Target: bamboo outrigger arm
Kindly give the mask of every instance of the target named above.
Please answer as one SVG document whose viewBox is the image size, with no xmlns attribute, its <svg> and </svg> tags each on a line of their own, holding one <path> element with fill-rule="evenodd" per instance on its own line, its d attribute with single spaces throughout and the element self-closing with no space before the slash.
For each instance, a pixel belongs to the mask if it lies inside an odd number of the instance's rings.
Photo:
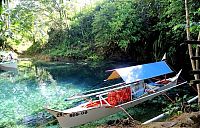
<svg viewBox="0 0 200 128">
<path fill-rule="evenodd" d="M 143 123 L 142 122 L 143 125 L 148 124 L 152 122 L 162 118 L 166 116 L 167 114 L 168 116 L 168 112 L 164 112 L 166 113 L 163 113 L 151 119 L 146 121 Z M 199 96 L 196 96 L 186 102 L 188 103 L 189 104 L 199 98 L 197 97 Z"/>
</svg>

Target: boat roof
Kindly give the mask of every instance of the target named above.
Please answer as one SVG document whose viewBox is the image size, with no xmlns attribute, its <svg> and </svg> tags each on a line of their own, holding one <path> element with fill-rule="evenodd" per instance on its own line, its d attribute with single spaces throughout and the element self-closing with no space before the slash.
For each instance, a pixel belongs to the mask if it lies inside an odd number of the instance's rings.
<svg viewBox="0 0 200 128">
<path fill-rule="evenodd" d="M 116 79 L 121 77 L 126 84 L 131 83 L 142 80 L 158 76 L 168 74 L 173 72 L 170 68 L 165 61 L 159 61 L 161 62 L 157 62 L 145 64 L 128 67 L 115 69 L 113 69 L 111 75 L 106 79 L 109 80 Z"/>
</svg>

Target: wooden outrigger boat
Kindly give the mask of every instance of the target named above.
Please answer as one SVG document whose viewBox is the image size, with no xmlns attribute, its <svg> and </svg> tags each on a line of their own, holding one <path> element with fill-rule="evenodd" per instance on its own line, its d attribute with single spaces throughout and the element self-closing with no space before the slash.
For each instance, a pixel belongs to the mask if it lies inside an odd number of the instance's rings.
<svg viewBox="0 0 200 128">
<path fill-rule="evenodd" d="M 175 87 L 185 84 L 186 82 L 181 83 L 177 85 L 177 81 L 181 71 L 173 77 L 167 78 L 166 77 L 162 80 L 158 80 L 153 82 L 151 79 L 152 78 L 168 74 L 173 72 L 164 60 L 159 62 L 151 63 L 147 64 L 128 67 L 111 70 L 112 72 L 110 76 L 109 76 L 106 81 L 115 79 L 122 78 L 123 82 L 118 84 L 114 84 L 114 85 L 98 89 L 92 90 L 81 95 L 77 95 L 67 99 L 70 100 L 82 98 L 86 98 L 94 96 L 99 99 L 93 101 L 93 100 L 88 101 L 77 106 L 63 111 L 59 110 L 52 109 L 47 106 L 45 108 L 47 111 L 56 117 L 61 127 L 66 128 L 76 126 L 90 122 L 110 115 L 120 111 L 124 111 L 128 114 L 125 109 L 129 108 L 160 95 L 169 90 Z"/>
<path fill-rule="evenodd" d="M 11 70 L 16 70 L 18 66 L 17 65 L 17 60 L 13 53 L 14 52 L 10 52 L 2 51 L 4 52 L 0 52 L 0 70 L 6 70 L 4 71 Z"/>
</svg>

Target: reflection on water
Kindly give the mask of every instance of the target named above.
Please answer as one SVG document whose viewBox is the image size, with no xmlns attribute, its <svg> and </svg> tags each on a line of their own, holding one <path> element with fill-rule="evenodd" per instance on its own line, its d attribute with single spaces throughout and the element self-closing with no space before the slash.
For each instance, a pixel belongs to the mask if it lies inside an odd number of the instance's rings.
<svg viewBox="0 0 200 128">
<path fill-rule="evenodd" d="M 18 67 L 19 65 L 18 71 L 12 72 L 0 72 L 0 119 L 0 127 L 26 127 L 25 125 L 27 121 L 31 121 L 35 118 L 29 115 L 36 115 L 41 112 L 45 112 L 43 108 L 44 105 L 49 105 L 55 108 L 62 109 L 68 107 L 74 103 L 72 102 L 65 102 L 64 99 L 71 96 L 86 90 L 93 88 L 98 88 L 99 86 L 93 84 L 103 81 L 107 75 L 104 71 L 112 68 L 116 68 L 117 64 L 107 63 L 95 65 L 94 64 L 78 63 L 46 63 L 34 64 L 29 61 L 20 61 Z"/>
</svg>

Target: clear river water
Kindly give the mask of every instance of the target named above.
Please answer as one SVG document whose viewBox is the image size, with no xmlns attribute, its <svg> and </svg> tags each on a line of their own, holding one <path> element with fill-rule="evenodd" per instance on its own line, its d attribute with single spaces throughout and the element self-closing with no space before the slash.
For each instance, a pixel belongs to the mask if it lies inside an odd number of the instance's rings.
<svg viewBox="0 0 200 128">
<path fill-rule="evenodd" d="M 46 62 L 36 63 L 29 61 L 20 61 L 18 65 L 18 71 L 1 71 L 0 74 L 0 128 L 6 127 L 11 128 L 43 127 L 50 128 L 55 128 L 59 127 L 59 126 L 53 117 L 45 111 L 43 107 L 46 105 L 53 107 L 51 108 L 63 109 L 75 105 L 79 101 L 75 101 L 67 102 L 63 100 L 66 98 L 72 96 L 78 93 L 92 89 L 98 88 L 104 86 L 97 83 L 101 82 L 110 74 L 104 71 L 115 68 L 123 67 L 136 64 L 132 62 L 126 63 L 107 62 L 101 63 L 87 63 L 83 62 L 67 63 L 58 63 L 54 62 L 48 63 Z M 122 113 L 94 122 L 92 124 L 88 124 L 80 127 L 93 127 L 100 124 L 104 123 L 110 119 L 115 119 L 121 117 L 127 117 Z M 141 116 L 142 115 L 146 115 L 144 105 L 137 107 L 129 113 L 135 114 L 137 119 L 142 120 L 148 119 Z M 147 109 L 148 114 L 152 117 L 156 115 L 161 111 L 155 110 L 158 108 L 148 106 L 151 112 Z"/>
</svg>

